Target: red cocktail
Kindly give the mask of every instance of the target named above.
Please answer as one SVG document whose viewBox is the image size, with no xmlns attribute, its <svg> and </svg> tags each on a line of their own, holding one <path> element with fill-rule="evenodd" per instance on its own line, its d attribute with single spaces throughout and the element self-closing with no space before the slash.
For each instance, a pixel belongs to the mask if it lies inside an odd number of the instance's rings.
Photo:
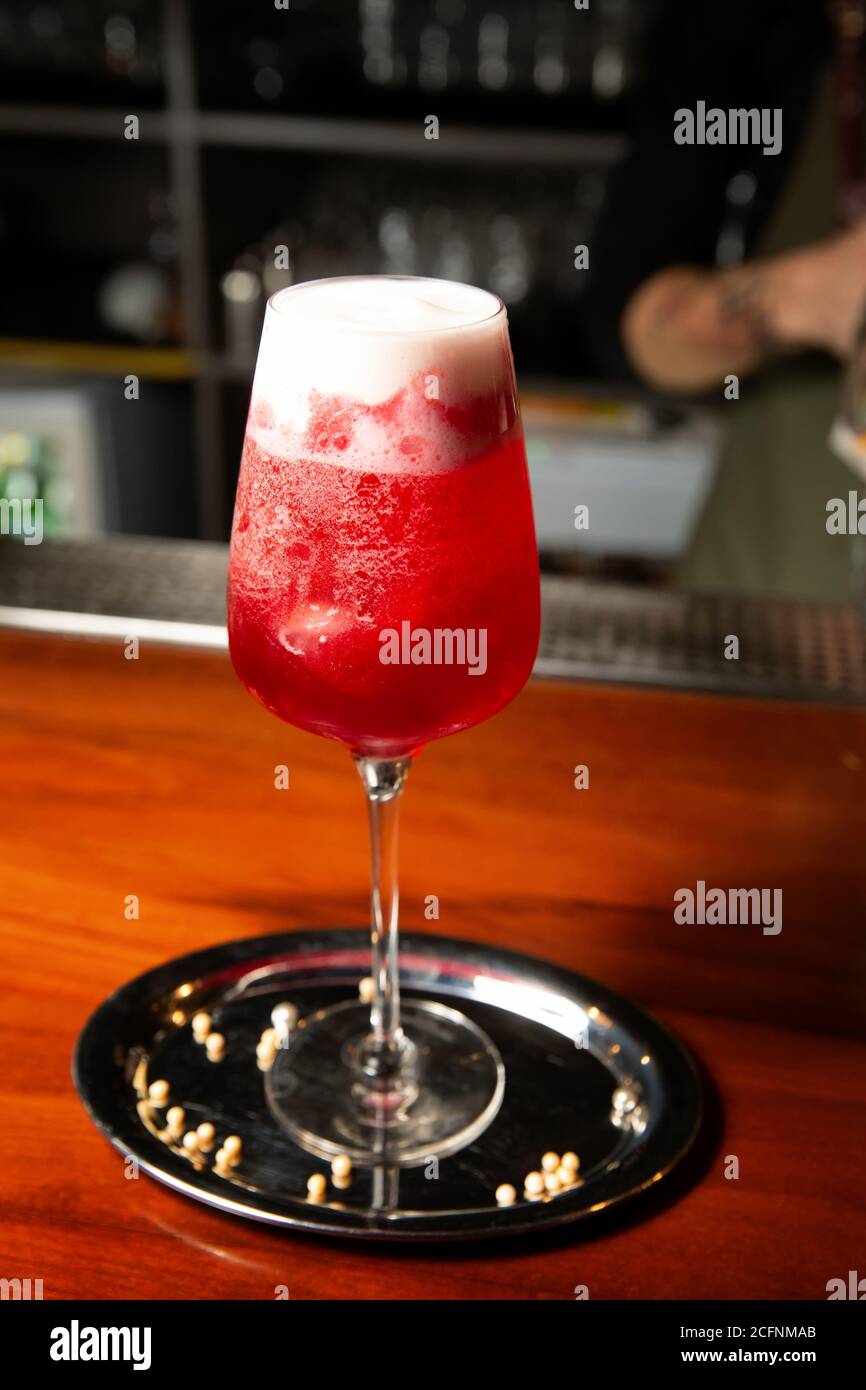
<svg viewBox="0 0 866 1390">
<path fill-rule="evenodd" d="M 316 1022 L 317 1040 L 295 1039 L 278 1062 L 291 1102 L 272 1096 L 274 1107 L 301 1142 L 323 1154 L 345 1149 L 360 1158 L 385 1143 L 397 1162 L 456 1147 L 492 1117 L 501 1094 L 501 1065 L 489 1040 L 459 1015 L 432 1020 L 414 1006 L 410 1042 L 400 1024 L 396 953 L 396 889 L 393 840 L 396 804 L 412 755 L 427 743 L 492 716 L 522 688 L 535 660 L 539 620 L 538 562 L 521 426 L 504 309 L 496 298 L 471 287 L 408 278 L 368 277 L 298 286 L 276 296 L 268 306 L 238 486 L 230 560 L 229 629 L 232 660 L 242 682 L 269 709 L 290 724 L 343 741 L 354 753 L 370 799 L 374 852 L 372 1021 L 366 1034 L 351 1014 Z M 436 1068 L 459 1066 L 481 1049 L 477 1085 L 457 1105 L 436 1091 Z"/>
<path fill-rule="evenodd" d="M 356 752 L 393 756 L 416 751 L 426 742 L 485 720 L 511 699 L 530 675 L 538 640 L 537 556 L 522 442 L 511 397 L 474 398 L 450 418 L 447 406 L 424 398 L 422 381 L 414 381 L 380 406 L 366 406 L 341 397 L 319 398 L 305 433 L 280 442 L 257 442 L 254 425 L 247 437 L 237 497 L 231 560 L 229 620 L 233 663 L 242 681 L 270 710 L 294 725 L 344 741 Z M 268 402 L 253 400 L 251 420 L 268 419 Z M 346 460 L 350 444 L 364 434 L 363 455 Z M 447 450 L 453 462 L 446 469 L 429 465 Z"/>
</svg>

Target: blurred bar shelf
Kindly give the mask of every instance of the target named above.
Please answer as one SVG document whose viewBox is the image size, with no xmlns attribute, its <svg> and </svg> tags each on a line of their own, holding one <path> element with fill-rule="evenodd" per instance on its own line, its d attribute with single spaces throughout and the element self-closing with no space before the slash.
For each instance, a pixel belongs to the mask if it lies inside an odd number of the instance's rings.
<svg viewBox="0 0 866 1390">
<path fill-rule="evenodd" d="M 866 705 L 866 626 L 856 605 L 653 591 L 564 577 L 542 579 L 542 637 L 534 674 L 539 678 L 596 681 L 828 704 Z M 28 547 L 16 541 L 0 542 L 0 627 L 120 640 L 135 635 L 145 640 L 220 649 L 226 648 L 225 611 L 226 545 L 126 537 L 87 541 L 56 541 Z M 724 639 L 733 632 L 740 638 L 740 660 L 724 659 Z"/>
<path fill-rule="evenodd" d="M 614 134 L 576 132 L 536 128 L 508 129 L 506 139 L 499 129 L 444 123 L 440 140 L 425 140 L 422 116 L 417 122 L 297 116 L 279 113 L 209 112 L 189 110 L 139 112 L 139 139 L 151 142 L 179 141 L 200 146 L 232 147 L 413 158 L 417 157 L 422 140 L 425 153 L 445 162 L 486 162 L 554 167 L 605 168 L 623 157 L 628 146 L 624 137 Z M 49 105 L 0 104 L 0 134 L 7 134 L 113 140 L 124 139 L 125 111 Z"/>
<path fill-rule="evenodd" d="M 178 301 L 177 356 L 139 362 L 132 354 L 92 353 L 85 342 L 64 348 L 20 342 L 6 352 L 0 344 L 0 370 L 149 375 L 188 381 L 198 535 L 212 542 L 226 539 L 239 441 L 235 438 L 250 366 L 233 356 L 219 321 L 216 279 L 263 229 L 257 224 L 237 231 L 237 248 L 217 248 L 207 191 L 222 175 L 216 163 L 248 162 L 244 152 L 274 161 L 283 152 L 301 164 L 331 159 L 362 160 L 409 169 L 422 156 L 441 177 L 464 178 L 476 168 L 534 176 L 539 173 L 568 179 L 577 170 L 592 179 L 627 155 L 629 142 L 620 125 L 557 126 L 556 110 L 530 102 L 515 111 L 515 125 L 485 124 L 471 101 L 454 121 L 444 116 L 437 140 L 425 140 L 425 121 L 433 95 L 421 87 L 400 107 L 400 120 L 390 121 L 384 89 L 371 115 L 348 116 L 337 92 L 333 115 L 311 115 L 276 109 L 230 109 L 243 104 L 239 89 L 213 82 L 200 26 L 218 23 L 207 7 L 188 0 L 165 0 L 154 10 L 147 38 L 160 50 L 159 105 L 150 104 L 157 87 L 111 91 L 110 105 L 98 105 L 94 87 L 77 102 L 68 87 L 58 90 L 59 101 L 27 101 L 30 87 L 16 85 L 0 103 L 0 135 L 16 143 L 64 144 L 85 160 L 92 145 L 122 145 L 130 112 L 137 115 L 140 156 L 168 162 L 167 188 L 174 202 Z M 344 16 L 336 5 L 312 17 L 306 40 L 329 54 L 343 29 L 350 35 L 360 82 L 364 26 L 373 22 L 365 10 Z M 591 41 L 609 50 L 613 32 L 601 13 Z M 581 94 L 588 90 L 588 49 L 580 50 Z M 284 33 L 277 22 L 273 34 L 266 23 L 261 30 L 280 42 Z M 399 42 L 421 40 L 411 23 Z M 48 324 L 38 336 L 61 338 Z M 630 19 L 620 37 L 630 43 Z M 536 36 L 549 28 L 550 13 Z"/>
<path fill-rule="evenodd" d="M 211 253 L 204 194 L 206 150 L 286 151 L 299 154 L 381 158 L 409 164 L 423 153 L 437 168 L 480 165 L 538 170 L 602 170 L 625 156 L 628 141 L 618 134 L 525 127 L 508 129 L 506 139 L 499 128 L 444 122 L 439 140 L 424 139 L 423 113 L 415 121 L 202 110 L 197 104 L 194 45 L 185 5 L 169 4 L 165 8 L 167 68 L 165 108 L 138 110 L 140 144 L 163 147 L 170 159 L 171 185 L 177 208 L 178 264 L 182 326 L 181 341 L 173 358 L 140 357 L 141 349 L 117 353 L 110 347 L 91 353 L 88 344 L 50 345 L 7 340 L 7 348 L 0 344 L 0 370 L 136 373 L 191 382 L 199 536 L 218 541 L 227 535 L 233 466 L 225 448 L 225 393 L 250 381 L 251 368 L 221 350 L 211 283 Z M 20 102 L 0 103 L 0 136 L 122 143 L 128 109 Z"/>
<path fill-rule="evenodd" d="M 132 373 L 144 378 L 166 380 L 192 380 L 199 370 L 196 356 L 182 348 L 152 348 L 143 346 L 54 340 L 0 338 L 0 367 L 17 371 L 54 371 L 68 373 L 121 375 Z"/>
<path fill-rule="evenodd" d="M 103 140 L 124 139 L 124 121 L 130 112 L 103 108 L 88 108 L 76 105 L 48 105 L 24 103 L 0 103 L 0 134 L 43 136 Z M 145 110 L 139 112 L 139 139 L 144 142 L 168 140 L 171 128 L 171 118 L 165 110 Z"/>
</svg>

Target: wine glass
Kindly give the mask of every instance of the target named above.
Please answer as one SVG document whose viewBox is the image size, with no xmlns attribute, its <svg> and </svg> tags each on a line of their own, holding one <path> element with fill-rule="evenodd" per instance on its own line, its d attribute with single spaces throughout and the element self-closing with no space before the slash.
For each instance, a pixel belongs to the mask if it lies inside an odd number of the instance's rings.
<svg viewBox="0 0 866 1390">
<path fill-rule="evenodd" d="M 366 793 L 372 837 L 371 1001 L 352 1000 L 315 1011 L 293 1028 L 266 1078 L 269 1102 L 278 1119 L 303 1147 L 324 1157 L 346 1152 L 357 1161 L 411 1164 L 459 1149 L 484 1130 L 501 1105 L 505 1077 L 498 1051 L 482 1029 L 458 1011 L 432 1000 L 399 1001 L 397 823 L 399 800 L 412 760 L 426 743 L 486 720 L 520 692 L 534 664 L 539 632 L 538 557 L 506 311 L 494 294 L 453 282 L 401 276 L 359 276 L 315 281 L 281 290 L 268 301 L 253 387 L 235 506 L 229 571 L 228 622 L 232 662 L 243 684 L 273 713 L 299 728 L 339 740 L 351 751 Z"/>
</svg>

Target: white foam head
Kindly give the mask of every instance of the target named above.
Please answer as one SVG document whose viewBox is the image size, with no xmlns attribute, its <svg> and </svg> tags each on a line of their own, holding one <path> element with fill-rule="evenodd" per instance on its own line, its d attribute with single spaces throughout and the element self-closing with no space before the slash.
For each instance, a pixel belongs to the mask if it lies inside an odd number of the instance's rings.
<svg viewBox="0 0 866 1390">
<path fill-rule="evenodd" d="M 490 293 L 472 286 L 446 281 L 408 277 L 370 276 L 321 280 L 283 290 L 272 297 L 271 306 L 282 322 L 288 325 L 314 326 L 330 333 L 340 331 L 390 336 L 407 333 L 440 333 L 470 327 L 481 327 L 502 310 L 501 302 Z"/>
<path fill-rule="evenodd" d="M 288 288 L 273 296 L 267 306 L 253 390 L 253 416 L 249 427 L 264 446 L 278 453 L 279 437 L 304 433 L 315 397 L 336 397 L 367 406 L 385 403 L 407 387 L 421 382 L 442 401 L 456 404 L 478 395 L 494 395 L 508 391 L 514 379 L 504 306 L 494 295 L 475 287 L 441 280 L 410 277 L 368 276 L 315 281 Z"/>
</svg>

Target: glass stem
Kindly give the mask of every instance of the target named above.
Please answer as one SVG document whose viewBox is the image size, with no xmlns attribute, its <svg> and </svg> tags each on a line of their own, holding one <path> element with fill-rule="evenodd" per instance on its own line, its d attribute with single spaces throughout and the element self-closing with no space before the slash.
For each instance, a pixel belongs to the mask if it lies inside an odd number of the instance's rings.
<svg viewBox="0 0 866 1390">
<path fill-rule="evenodd" d="M 397 845 L 400 796 L 412 758 L 384 759 L 357 756 L 355 762 L 366 792 L 371 840 L 371 930 L 373 992 L 371 1001 L 370 1032 L 359 1047 L 355 1062 L 363 1076 L 359 1100 L 380 1112 L 394 1113 L 415 1097 L 415 1048 L 403 1032 L 400 1021 Z"/>
</svg>

